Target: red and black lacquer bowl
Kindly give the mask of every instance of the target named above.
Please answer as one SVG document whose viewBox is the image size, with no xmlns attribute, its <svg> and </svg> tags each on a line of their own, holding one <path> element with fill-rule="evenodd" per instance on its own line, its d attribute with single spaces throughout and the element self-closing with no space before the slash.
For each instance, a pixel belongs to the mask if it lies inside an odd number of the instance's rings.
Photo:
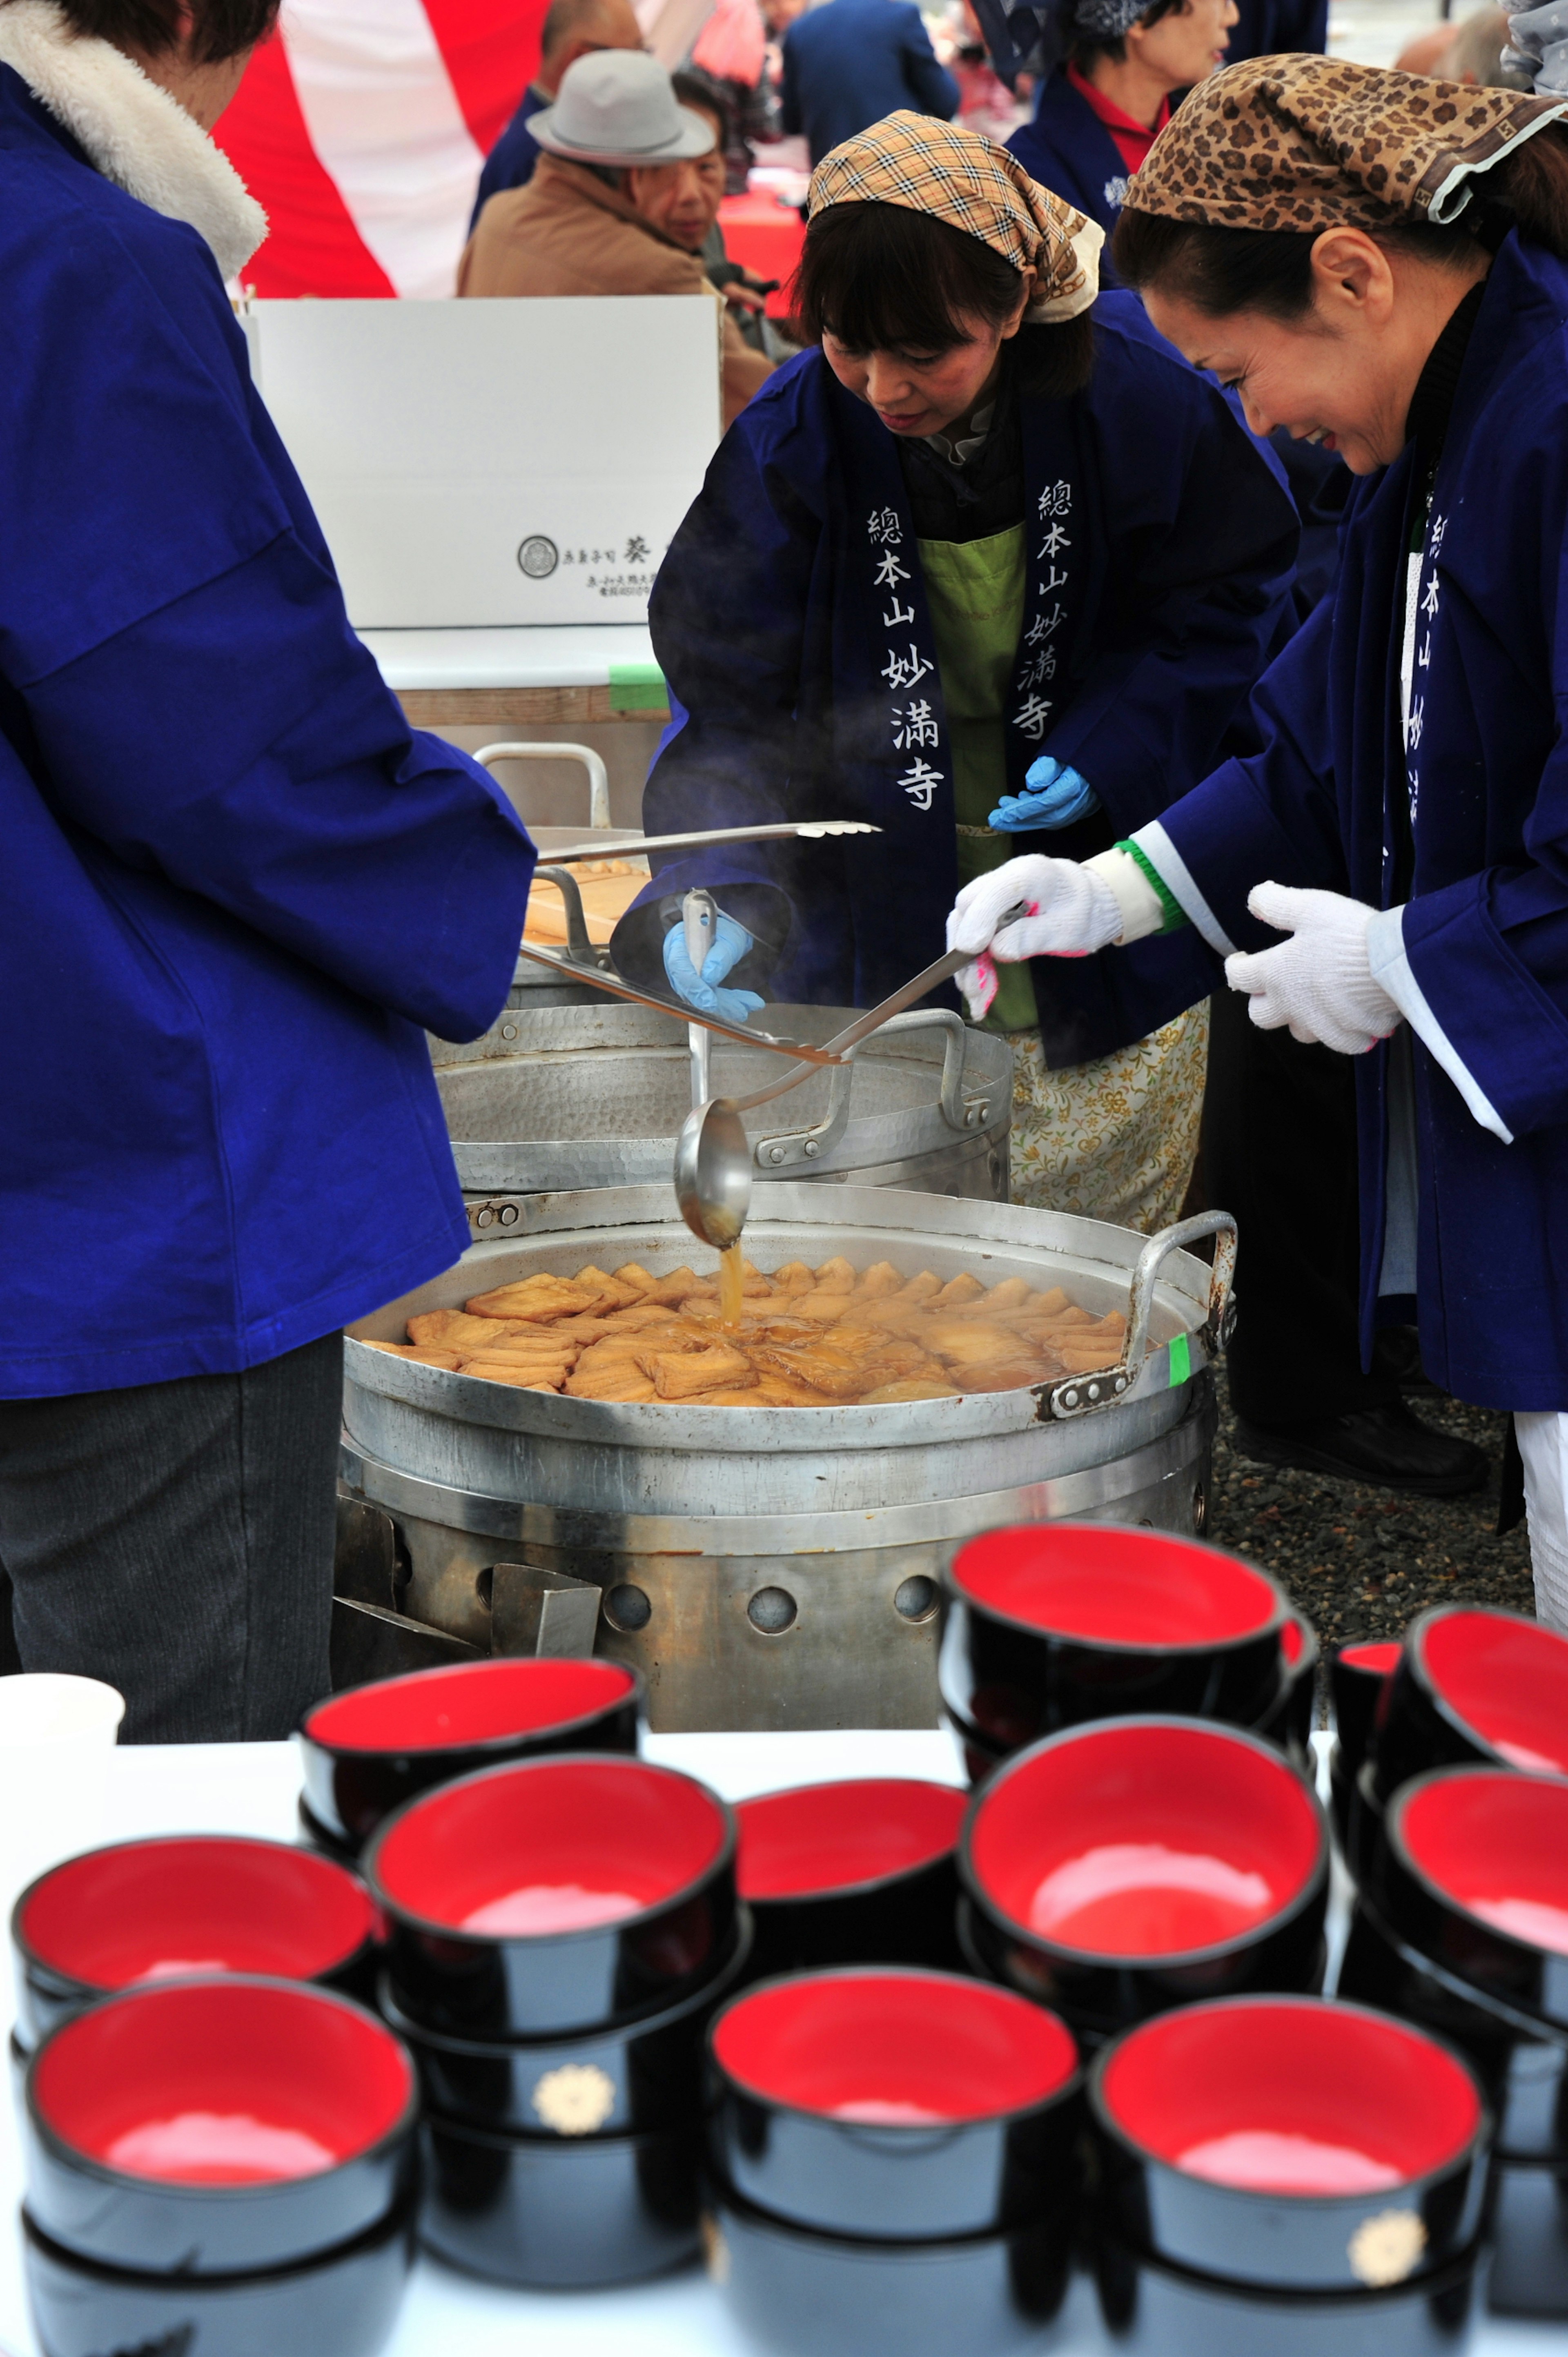
<svg viewBox="0 0 1568 2357">
<path fill-rule="evenodd" d="M 1070 2211 L 1038 2214 L 1004 2232 L 947 2241 L 884 2241 L 833 2234 L 769 2216 L 723 2184 L 709 2184 L 703 2224 L 709 2270 L 748 2346 L 777 2352 L 779 2357 L 960 2357 L 960 2352 L 983 2352 L 984 2357 L 1036 2357 L 1055 2345 L 1052 2328 L 1059 2321 L 1069 2284 L 1074 2226 Z"/>
<path fill-rule="evenodd" d="M 843 2235 L 907 2241 L 994 2233 L 1072 2201 L 1081 2079 L 1076 2040 L 1053 2014 L 1008 1991 L 950 1974 L 871 1966 L 773 1980 L 738 1996 L 714 2020 L 709 2033 L 710 2156 L 716 2174 L 747 2201 L 775 2217 Z"/>
<path fill-rule="evenodd" d="M 1281 1684 L 1276 1700 L 1255 1724 L 1255 1731 L 1285 1747 L 1301 1761 L 1306 1760 L 1315 1721 L 1319 1647 L 1316 1631 L 1304 1615 L 1293 1610 L 1281 1631 Z"/>
<path fill-rule="evenodd" d="M 109 2268 L 77 2256 L 46 2236 L 25 2210 L 22 2214 L 23 2269 L 38 2345 L 52 2357 L 104 2357 L 107 2352 L 132 2357 L 376 2357 L 393 2333 L 413 2258 L 415 2204 L 412 2195 L 395 2213 L 353 2241 L 294 2265 L 255 2273 L 204 2276 Z"/>
<path fill-rule="evenodd" d="M 519 1657 L 460 1663 L 381 1680 L 329 1696 L 306 1713 L 299 1733 L 305 1788 L 302 1823 L 357 1850 L 389 1815 L 420 1794 L 487 1768 L 540 1755 L 575 1751 L 637 1751 L 643 1684 L 636 1670 L 608 1660 Z"/>
<path fill-rule="evenodd" d="M 1476 2300 L 1479 2245 L 1448 2266 L 1385 2287 L 1315 2293 L 1249 2284 L 1182 2268 L 1136 2245 L 1107 2222 L 1097 2236 L 1095 2257 L 1101 2312 L 1110 2345 L 1124 2357 L 1455 2357 L 1466 2348 Z"/>
<path fill-rule="evenodd" d="M 1302 1989 L 1316 1986 L 1321 1964 L 1329 1847 L 1324 1816 L 1306 1782 L 1277 1749 L 1247 1731 L 1183 1718 L 1129 1718 L 1066 1731 L 1012 1759 L 976 1793 L 960 1847 L 960 1873 L 973 1904 L 967 1920 L 974 1949 L 988 1973 L 1061 2010 L 1079 2031 L 1104 2036 L 1173 2005 L 1252 1988 Z"/>
<path fill-rule="evenodd" d="M 959 1788 L 912 1779 L 886 1778 L 813 1785 L 760 1796 L 736 1804 L 738 1891 L 756 1919 L 752 1977 L 865 1961 L 954 1965 L 953 1918 L 957 1897 L 956 1847 L 969 1797 Z"/>
<path fill-rule="evenodd" d="M 1290 1608 L 1268 1575 L 1219 1550 L 1172 1534 L 1121 1525 L 1055 1522 L 995 1531 L 961 1546 L 947 1576 L 939 1676 L 942 1700 L 961 1730 L 972 1729 L 993 1749 L 1012 1749 L 1065 1727 L 1132 1713 L 1181 1713 L 1251 1725 L 1273 1706 L 1281 1687 L 1281 1636 Z"/>
<path fill-rule="evenodd" d="M 585 2288 L 654 2276 L 689 2261 L 697 2252 L 701 2130 L 695 2117 L 674 2127 L 636 2135 L 561 2137 L 502 2135 L 427 2115 L 422 2126 L 423 2180 L 419 2236 L 427 2248 L 455 2266 L 498 2281 L 537 2288 Z"/>
<path fill-rule="evenodd" d="M 1480 2231 L 1491 2125 L 1479 2086 L 1461 2057 L 1426 2033 L 1359 2006 L 1305 1997 L 1262 1996 L 1194 2006 L 1145 2023 L 1101 2053 L 1090 2076 L 1090 2103 L 1101 2151 L 1102 2197 L 1116 2233 L 1173 2264 L 1237 2281 L 1315 2291 L 1380 2287 L 1449 2264 L 1467 2251 Z"/>
<path fill-rule="evenodd" d="M 485 1771 L 423 1796 L 382 1824 L 364 1856 L 367 1878 L 388 1919 L 389 1983 L 400 2011 L 424 2027 L 477 2040 L 522 2040 L 604 2027 L 671 2007 L 712 1977 L 730 1951 L 736 1925 L 735 1820 L 727 1806 L 694 1779 L 628 1756 L 581 1753 L 528 1760 Z"/>
<path fill-rule="evenodd" d="M 380 1916 L 364 1883 L 342 1867 L 289 1845 L 242 1837 L 201 1835 L 138 1840 L 88 1852 L 48 1870 L 21 1892 L 11 1916 L 20 2042 L 28 2047 L 104 1995 L 145 1983 L 226 1972 L 317 1982 L 370 1998 L 380 1946 Z"/>
<path fill-rule="evenodd" d="M 113 2268 L 201 2276 L 251 2272 L 300 2263 L 380 2228 L 404 2202 L 415 2171 L 416 2077 L 408 2053 L 383 2023 L 343 1996 L 301 1984 L 231 1975 L 151 1986 L 112 1997 L 65 2023 L 39 2047 L 28 2069 L 24 2103 L 28 2213 L 40 2233 L 70 2253 Z"/>
<path fill-rule="evenodd" d="M 1412 1621 L 1380 1711 L 1373 1763 L 1379 1799 L 1384 1803 L 1402 1784 L 1434 1769 L 1448 1765 L 1498 1764 L 1533 1773 L 1568 1777 L 1568 1638 L 1527 1617 L 1487 1608 L 1458 1606 L 1435 1608 Z"/>
<path fill-rule="evenodd" d="M 1364 1891 L 1356 1901 L 1338 1978 L 1340 1995 L 1409 2020 L 1448 2040 L 1464 2053 L 1486 2093 L 1497 2124 L 1495 2139 L 1498 2158 L 1568 2164 L 1568 2032 L 1495 1996 L 1423 1954 L 1390 1925 Z"/>
<path fill-rule="evenodd" d="M 1405 1784 L 1390 1801 L 1372 1874 L 1379 1908 L 1392 1928 L 1431 1960 L 1512 2005 L 1568 2029 L 1568 1781 L 1525 1776 L 1505 1768 L 1440 1770 Z"/>
<path fill-rule="evenodd" d="M 1342 1770 L 1351 1782 L 1370 1753 L 1379 1707 L 1389 1680 L 1398 1666 L 1403 1646 L 1397 1641 L 1368 1641 L 1343 1646 L 1334 1652 L 1328 1663 L 1328 1682 L 1336 1738 Z"/>
<path fill-rule="evenodd" d="M 701 2108 L 705 2029 L 716 2007 L 739 1986 L 748 1968 L 752 1935 L 749 1916 L 742 1908 L 728 1955 L 713 1980 L 665 2010 L 624 2025 L 523 2042 L 480 2042 L 424 2029 L 402 2016 L 382 1978 L 381 2014 L 410 2048 L 418 2068 L 426 2110 L 456 2126 L 509 2134 L 571 2137 L 660 2131 L 691 2122 Z"/>
</svg>

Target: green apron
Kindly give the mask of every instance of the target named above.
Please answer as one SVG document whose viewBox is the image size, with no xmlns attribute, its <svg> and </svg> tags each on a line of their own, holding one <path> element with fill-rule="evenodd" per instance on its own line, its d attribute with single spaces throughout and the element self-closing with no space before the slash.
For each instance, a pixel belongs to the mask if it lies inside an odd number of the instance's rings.
<svg viewBox="0 0 1568 2357">
<path fill-rule="evenodd" d="M 1026 529 L 1024 523 L 969 544 L 922 539 L 917 544 L 930 611 L 951 753 L 957 834 L 958 880 L 960 888 L 1014 856 L 1015 846 L 1010 835 L 991 831 L 986 820 L 1008 789 L 1004 739 L 1005 700 L 1015 665 L 1025 598 Z M 1008 1033 L 1037 1029 L 1038 1018 L 1029 966 L 998 964 L 999 987 L 984 1028 Z"/>
</svg>

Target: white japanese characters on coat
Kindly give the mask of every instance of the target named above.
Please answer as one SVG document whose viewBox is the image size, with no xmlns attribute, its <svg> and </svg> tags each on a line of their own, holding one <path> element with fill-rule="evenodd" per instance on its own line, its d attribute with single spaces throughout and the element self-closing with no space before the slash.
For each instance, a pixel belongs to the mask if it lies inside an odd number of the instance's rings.
<svg viewBox="0 0 1568 2357">
<path fill-rule="evenodd" d="M 894 749 L 915 756 L 897 781 L 918 811 L 929 813 L 938 786 L 945 781 L 945 773 L 926 761 L 921 748 L 938 748 L 940 736 L 938 721 L 928 695 L 893 705 L 889 716 Z M 874 553 L 874 587 L 885 594 L 886 608 L 880 618 L 889 634 L 913 629 L 916 608 L 901 596 L 902 586 L 913 577 L 899 555 L 904 537 L 901 520 L 894 508 L 873 509 L 867 522 L 868 538 Z M 903 644 L 889 643 L 881 674 L 894 695 L 907 696 L 935 671 L 934 662 L 921 652 L 913 634 Z"/>
</svg>

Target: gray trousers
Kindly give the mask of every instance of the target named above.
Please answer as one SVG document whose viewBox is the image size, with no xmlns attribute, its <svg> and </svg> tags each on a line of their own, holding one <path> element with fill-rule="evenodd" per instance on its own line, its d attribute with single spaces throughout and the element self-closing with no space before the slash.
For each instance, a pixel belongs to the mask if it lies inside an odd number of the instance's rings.
<svg viewBox="0 0 1568 2357">
<path fill-rule="evenodd" d="M 342 1337 L 337 1332 L 250 1371 L 55 1398 L 0 1401 L 0 1646 L 7 1589 L 15 1668 L 81 1674 L 107 1680 L 126 1696 L 124 1742 L 278 1739 L 290 1734 L 303 1709 L 328 1691 L 337 1461 L 341 1405 Z"/>
</svg>

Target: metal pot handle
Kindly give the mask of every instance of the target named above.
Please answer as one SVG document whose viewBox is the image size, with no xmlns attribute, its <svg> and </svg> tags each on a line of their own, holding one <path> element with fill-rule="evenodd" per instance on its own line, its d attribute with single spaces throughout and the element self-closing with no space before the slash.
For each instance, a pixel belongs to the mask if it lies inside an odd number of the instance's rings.
<svg viewBox="0 0 1568 2357">
<path fill-rule="evenodd" d="M 509 741 L 487 745 L 472 757 L 486 769 L 492 769 L 499 760 L 574 759 L 583 763 L 588 774 L 590 802 L 590 830 L 608 829 L 611 823 L 607 769 L 601 756 L 591 748 L 573 743 L 520 742 Z"/>
<path fill-rule="evenodd" d="M 1114 1367 L 1065 1379 L 1036 1391 L 1042 1415 L 1065 1420 L 1113 1405 L 1125 1395 L 1138 1379 L 1147 1355 L 1148 1327 L 1158 1274 L 1170 1253 L 1203 1237 L 1216 1236 L 1207 1317 L 1195 1335 L 1184 1339 L 1199 1343 L 1206 1361 L 1217 1357 L 1230 1339 L 1235 1314 L 1231 1296 L 1237 1250 L 1236 1219 L 1226 1211 L 1209 1211 L 1168 1226 L 1149 1239 L 1141 1252 L 1130 1286 L 1127 1336 L 1122 1359 Z"/>
<path fill-rule="evenodd" d="M 599 963 L 601 954 L 590 941 L 578 881 L 571 868 L 541 864 L 534 870 L 534 880 L 547 880 L 560 890 L 564 903 L 568 954 L 575 961 L 586 964 Z"/>
<path fill-rule="evenodd" d="M 940 1102 L 941 1112 L 950 1127 L 964 1135 L 986 1127 L 992 1114 L 988 1096 L 965 1101 L 962 1094 L 969 1028 L 954 1009 L 917 1008 L 886 1020 L 874 1036 L 879 1039 L 923 1028 L 940 1028 L 945 1033 Z M 846 1050 L 844 1060 L 833 1072 L 827 1113 L 814 1127 L 762 1137 L 753 1150 L 757 1168 L 772 1175 L 786 1166 L 819 1159 L 835 1147 L 849 1122 L 854 1062 L 861 1042 Z"/>
</svg>

